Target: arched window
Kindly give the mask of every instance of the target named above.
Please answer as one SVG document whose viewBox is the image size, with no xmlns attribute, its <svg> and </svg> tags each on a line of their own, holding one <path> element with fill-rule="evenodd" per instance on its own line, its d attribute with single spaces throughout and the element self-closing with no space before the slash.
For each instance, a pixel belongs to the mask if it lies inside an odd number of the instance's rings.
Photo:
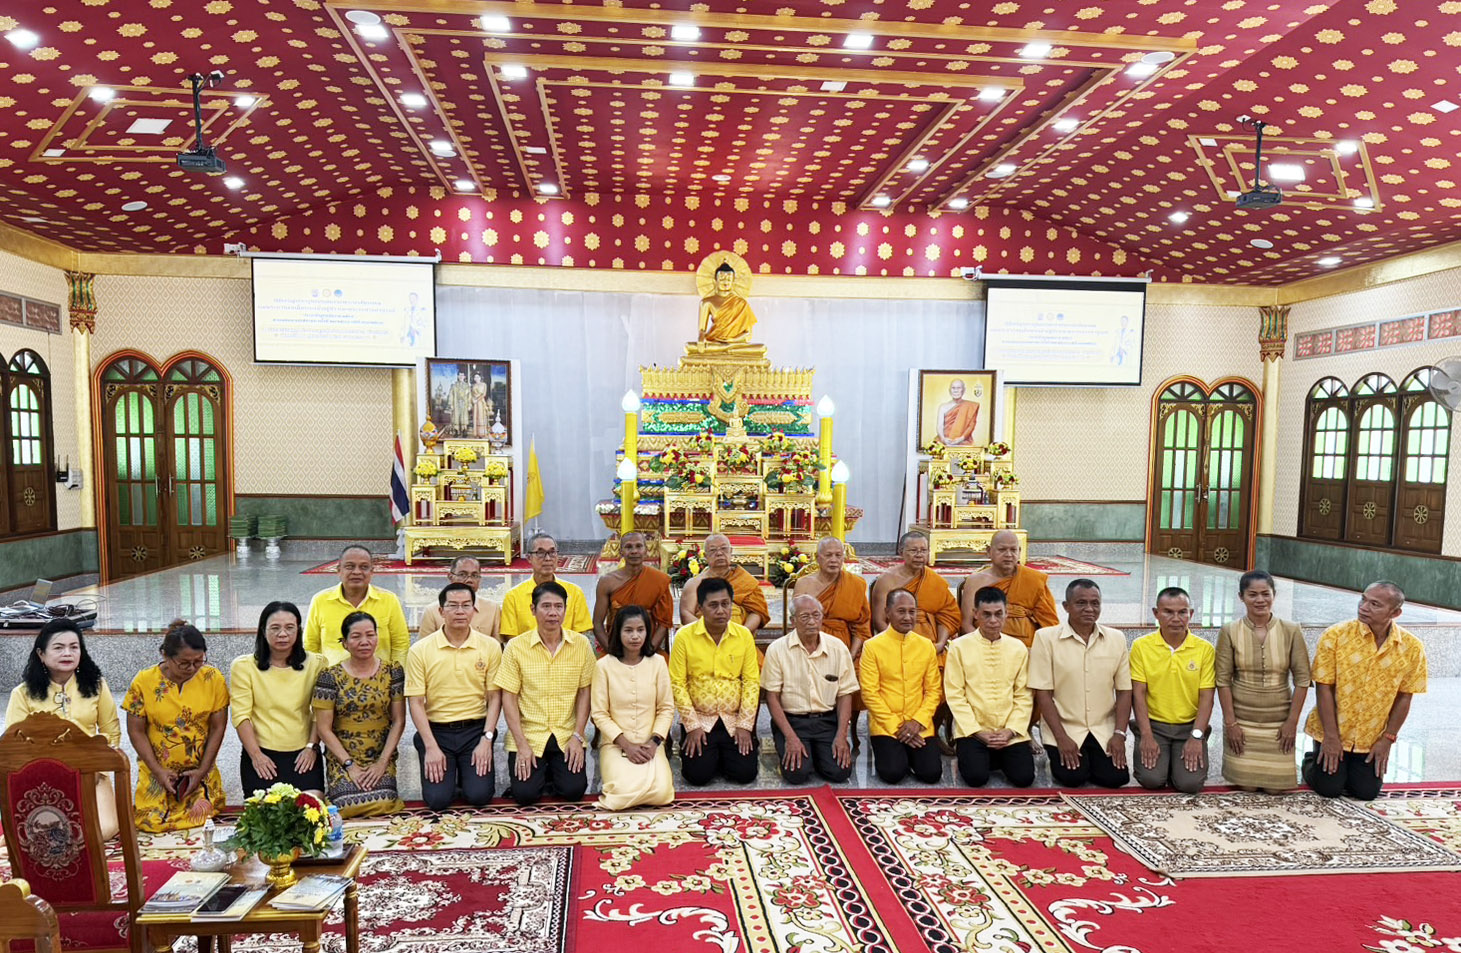
<svg viewBox="0 0 1461 953">
<path fill-rule="evenodd" d="M 50 460 L 52 455 L 50 377 L 44 361 L 33 351 L 26 349 L 16 353 L 5 366 L 0 378 L 0 404 L 3 408 L 3 464 L 0 469 L 4 482 L 3 500 L 0 504 L 0 535 L 18 535 L 53 530 L 55 526 L 55 484 L 50 472 Z"/>
<path fill-rule="evenodd" d="M 1342 381 L 1329 377 L 1316 382 L 1306 400 L 1306 440 L 1308 467 L 1301 488 L 1300 534 L 1312 538 L 1339 540 L 1343 537 L 1345 493 L 1351 439 L 1351 421 L 1348 389 Z"/>
<path fill-rule="evenodd" d="M 1408 375 L 1400 385 L 1401 460 L 1396 499 L 1394 546 L 1424 552 L 1439 553 L 1441 546 L 1451 431 L 1450 412 L 1432 396 L 1430 388 L 1435 367 L 1422 367 Z"/>
</svg>

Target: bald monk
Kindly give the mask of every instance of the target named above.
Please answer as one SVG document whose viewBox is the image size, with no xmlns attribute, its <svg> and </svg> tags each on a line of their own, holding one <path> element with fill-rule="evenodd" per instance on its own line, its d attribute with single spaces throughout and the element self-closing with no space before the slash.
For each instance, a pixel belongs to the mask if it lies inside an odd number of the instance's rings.
<svg viewBox="0 0 1461 953">
<path fill-rule="evenodd" d="M 992 586 L 1004 592 L 1008 603 L 1008 613 L 1002 632 L 1020 640 L 1028 648 L 1033 642 L 1037 629 L 1060 625 L 1046 574 L 1020 564 L 1020 543 L 1017 535 L 1008 530 L 1000 530 L 993 535 L 988 548 L 990 567 L 986 570 L 973 574 L 963 586 L 961 600 L 961 632 L 974 632 L 975 595 L 981 587 Z"/>
<path fill-rule="evenodd" d="M 620 610 L 628 606 L 639 606 L 649 611 L 653 624 L 651 643 L 656 650 L 663 650 L 674 620 L 674 602 L 670 591 L 671 581 L 669 576 L 657 568 L 646 565 L 647 541 L 643 533 L 632 532 L 623 536 L 620 542 L 620 553 L 624 565 L 602 576 L 596 586 L 593 622 L 595 636 L 602 650 L 608 651 L 608 635 Z"/>
<path fill-rule="evenodd" d="M 750 630 L 753 636 L 769 619 L 769 607 L 757 580 L 743 568 L 732 562 L 732 544 L 724 534 L 714 534 L 706 538 L 704 550 L 707 563 L 705 570 L 688 581 L 683 590 L 680 605 L 680 620 L 682 624 L 691 624 L 700 616 L 697 592 L 700 581 L 708 576 L 726 579 L 733 586 L 733 601 L 732 620 Z"/>
<path fill-rule="evenodd" d="M 864 642 L 871 637 L 870 623 L 871 619 L 866 582 L 860 577 L 844 570 L 845 547 L 836 537 L 826 537 L 819 541 L 817 548 L 817 572 L 798 579 L 793 590 L 792 599 L 806 594 L 815 597 L 821 604 L 823 612 L 821 630 L 835 637 L 851 650 L 854 662 L 858 661 Z"/>
<path fill-rule="evenodd" d="M 902 588 L 913 594 L 917 603 L 918 615 L 914 630 L 932 640 L 938 653 L 943 653 L 950 638 L 959 633 L 960 614 L 958 605 L 944 579 L 927 567 L 930 550 L 928 536 L 918 532 L 909 532 L 900 537 L 897 550 L 903 564 L 881 575 L 873 584 L 870 598 L 873 630 L 882 631 L 888 627 L 886 609 L 889 592 Z"/>
<path fill-rule="evenodd" d="M 936 412 L 940 439 L 946 446 L 955 447 L 972 446 L 974 430 L 977 424 L 980 406 L 977 402 L 963 399 L 966 389 L 965 381 L 956 378 L 950 384 L 950 400 L 940 405 Z"/>
</svg>

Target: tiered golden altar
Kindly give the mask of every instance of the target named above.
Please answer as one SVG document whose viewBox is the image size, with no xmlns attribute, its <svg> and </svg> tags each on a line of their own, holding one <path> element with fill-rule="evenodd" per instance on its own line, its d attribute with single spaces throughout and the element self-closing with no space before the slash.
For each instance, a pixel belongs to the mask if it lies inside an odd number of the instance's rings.
<svg viewBox="0 0 1461 953">
<path fill-rule="evenodd" d="M 994 533 L 1006 529 L 1014 532 L 1020 541 L 1022 561 L 1026 557 L 1027 533 L 1020 527 L 1021 499 L 1007 444 L 989 447 L 955 448 L 936 447 L 933 454 L 919 464 L 919 522 L 914 526 L 930 538 L 930 565 L 935 564 L 940 553 L 969 550 L 977 557 L 986 550 Z"/>
<path fill-rule="evenodd" d="M 494 452 L 490 440 L 449 439 L 417 452 L 414 470 L 416 478 L 409 490 L 411 512 L 405 533 L 405 562 L 410 566 L 414 557 L 436 549 L 477 552 L 500 553 L 504 566 L 512 560 L 512 457 Z"/>
</svg>

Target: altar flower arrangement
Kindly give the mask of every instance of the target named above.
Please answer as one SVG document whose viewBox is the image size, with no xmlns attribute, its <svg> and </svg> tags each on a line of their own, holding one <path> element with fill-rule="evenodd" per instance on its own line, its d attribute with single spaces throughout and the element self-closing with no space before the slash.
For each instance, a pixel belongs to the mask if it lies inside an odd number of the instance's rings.
<svg viewBox="0 0 1461 953">
<path fill-rule="evenodd" d="M 671 470 L 667 471 L 665 485 L 668 489 L 677 490 L 682 489 L 691 491 L 708 490 L 711 482 L 709 475 L 704 469 L 686 460 L 684 463 Z"/>
<path fill-rule="evenodd" d="M 755 471 L 758 459 L 758 455 L 747 444 L 723 444 L 717 447 L 716 455 L 719 465 L 728 472 L 746 473 Z"/>
<path fill-rule="evenodd" d="M 985 449 L 987 454 L 995 458 L 1000 458 L 1010 454 L 1012 447 L 1007 443 L 1002 441 L 988 445 Z"/>
<path fill-rule="evenodd" d="M 815 453 L 806 449 L 789 454 L 776 469 L 770 470 L 765 479 L 766 484 L 772 491 L 791 492 L 806 492 L 816 483 L 821 467 Z"/>
<path fill-rule="evenodd" d="M 491 478 L 498 479 L 505 478 L 508 474 L 508 466 L 504 461 L 498 460 L 493 460 L 488 463 L 485 468 L 485 475 Z"/>
<path fill-rule="evenodd" d="M 715 434 L 713 430 L 708 427 L 689 440 L 690 447 L 700 453 L 711 453 L 715 448 Z"/>
<path fill-rule="evenodd" d="M 792 578 L 813 560 L 810 554 L 798 552 L 789 546 L 783 546 L 769 566 L 768 580 L 776 587 L 784 587 Z"/>
<path fill-rule="evenodd" d="M 922 452 L 932 459 L 941 460 L 947 456 L 947 446 L 940 440 L 936 438 L 922 448 Z"/>
<path fill-rule="evenodd" d="M 1001 488 L 1018 486 L 1020 482 L 1018 476 L 1012 471 L 998 471 L 993 474 L 993 481 L 996 488 Z"/>
<path fill-rule="evenodd" d="M 761 440 L 761 451 L 766 454 L 777 455 L 791 452 L 794 448 L 794 444 L 782 431 L 775 431 Z"/>
<path fill-rule="evenodd" d="M 659 454 L 651 460 L 650 469 L 656 472 L 666 472 L 688 461 L 688 456 L 685 450 L 678 444 L 669 444 L 661 450 Z"/>
<path fill-rule="evenodd" d="M 930 485 L 932 489 L 942 489 L 954 484 L 959 481 L 951 472 L 945 471 L 934 472 L 930 479 Z"/>
<path fill-rule="evenodd" d="M 257 791 L 247 799 L 237 820 L 235 832 L 229 843 L 231 847 L 258 854 L 261 860 L 270 866 L 269 883 L 275 886 L 286 886 L 296 880 L 290 864 L 300 856 L 317 856 L 325 850 L 331 826 L 327 810 L 322 801 L 292 785 L 280 782 L 263 791 Z"/>
<path fill-rule="evenodd" d="M 423 480 L 428 480 L 439 473 L 439 466 L 434 457 L 422 457 L 415 462 L 414 471 L 417 477 Z"/>
<path fill-rule="evenodd" d="M 699 544 L 691 544 L 678 550 L 670 561 L 666 570 L 670 577 L 673 585 L 681 586 L 692 577 L 699 574 L 704 564 L 701 550 Z"/>
<path fill-rule="evenodd" d="M 460 464 L 464 466 L 471 464 L 479 459 L 479 455 L 476 450 L 470 447 L 460 447 L 452 451 L 453 458 Z"/>
</svg>

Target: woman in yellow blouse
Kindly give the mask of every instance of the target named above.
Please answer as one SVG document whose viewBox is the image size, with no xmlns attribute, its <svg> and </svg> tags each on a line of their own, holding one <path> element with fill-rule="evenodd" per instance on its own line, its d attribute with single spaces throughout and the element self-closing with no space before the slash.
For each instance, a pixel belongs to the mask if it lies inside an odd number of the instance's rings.
<svg viewBox="0 0 1461 953">
<path fill-rule="evenodd" d="M 645 805 L 661 806 L 674 800 L 673 776 L 662 744 L 671 727 L 675 706 L 667 666 L 648 639 L 653 620 L 643 607 L 629 605 L 618 612 L 609 637 L 607 654 L 597 662 L 591 690 L 591 717 L 599 732 L 599 767 L 602 783 L 599 805 L 610 811 Z"/>
<path fill-rule="evenodd" d="M 120 725 L 117 707 L 109 688 L 96 663 L 87 652 L 80 628 L 72 620 L 56 619 L 45 624 L 36 635 L 33 653 L 27 658 L 21 684 L 12 689 L 5 715 L 6 727 L 11 726 L 38 712 L 49 712 L 74 723 L 89 734 L 104 736 L 112 747 L 120 747 Z M 110 839 L 118 830 L 113 782 L 109 774 L 97 777 L 97 807 L 103 839 Z"/>
<path fill-rule="evenodd" d="M 127 734 L 138 754 L 139 765 L 134 807 L 137 828 L 147 833 L 199 827 L 225 805 L 225 796 L 215 760 L 226 730 L 229 692 L 222 672 L 206 664 L 206 641 L 197 628 L 179 619 L 168 626 L 160 647 L 161 663 L 137 673 L 121 705 L 127 714 Z"/>
<path fill-rule="evenodd" d="M 306 652 L 301 641 L 302 619 L 296 604 L 276 600 L 265 606 L 259 619 L 254 653 L 234 659 L 230 667 L 231 719 L 242 744 L 240 775 L 245 797 L 280 781 L 310 792 L 322 793 L 324 786 L 323 767 L 319 759 L 318 740 L 311 704 L 316 681 L 325 664 L 323 655 Z"/>
</svg>

